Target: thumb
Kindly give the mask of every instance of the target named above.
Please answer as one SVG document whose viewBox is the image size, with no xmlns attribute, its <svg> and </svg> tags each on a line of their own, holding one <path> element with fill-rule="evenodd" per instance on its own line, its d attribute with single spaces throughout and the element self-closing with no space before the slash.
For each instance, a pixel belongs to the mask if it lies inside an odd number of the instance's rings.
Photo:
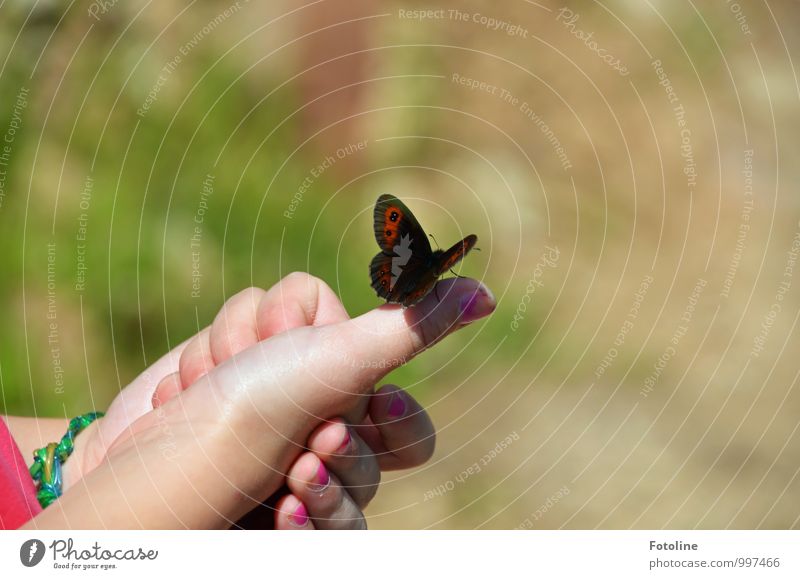
<svg viewBox="0 0 800 579">
<path fill-rule="evenodd" d="M 454 331 L 491 313 L 497 305 L 489 289 L 474 279 L 458 278 L 443 281 L 417 305 L 405 309 L 397 305 L 385 305 L 353 319 L 321 326 L 295 328 L 254 345 L 219 365 L 202 380 L 180 395 L 188 405 L 187 393 L 194 391 L 203 401 L 218 399 L 231 403 L 231 408 L 237 408 L 237 402 L 243 404 L 245 419 L 252 418 L 252 409 L 258 409 L 259 420 L 264 420 L 268 411 L 270 425 L 289 439 L 303 441 L 320 419 L 343 416 L 354 421 L 362 418 L 374 386 L 383 376 Z M 205 410 L 213 415 L 215 405 L 206 404 Z M 226 416 L 237 418 L 236 412 L 224 412 Z"/>
<path fill-rule="evenodd" d="M 364 372 L 359 378 L 375 382 L 393 369 L 405 363 L 449 334 L 493 312 L 496 306 L 496 301 L 490 290 L 477 280 L 466 278 L 453 278 L 441 281 L 418 305 L 406 308 L 396 305 L 386 305 L 373 310 L 340 325 L 341 336 L 352 359 L 346 361 L 351 366 Z"/>
</svg>

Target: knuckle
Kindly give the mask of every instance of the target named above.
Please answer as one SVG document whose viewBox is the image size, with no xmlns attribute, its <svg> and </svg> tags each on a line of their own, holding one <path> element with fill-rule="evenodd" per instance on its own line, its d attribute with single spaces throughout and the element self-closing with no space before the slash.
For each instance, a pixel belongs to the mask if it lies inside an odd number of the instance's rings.
<svg viewBox="0 0 800 579">
<path fill-rule="evenodd" d="M 238 292 L 231 297 L 226 301 L 226 305 L 229 304 L 234 304 L 240 301 L 245 300 L 249 298 L 253 298 L 260 297 L 264 290 L 256 286 L 251 286 Z"/>
<path fill-rule="evenodd" d="M 227 334 L 230 329 L 229 324 L 234 323 L 245 315 L 250 314 L 254 316 L 258 305 L 266 292 L 260 288 L 252 286 L 237 293 L 228 299 L 215 317 L 214 321 L 211 328 L 212 337 L 216 337 Z"/>
<path fill-rule="evenodd" d="M 300 271 L 295 271 L 288 274 L 284 277 L 282 281 L 288 283 L 295 283 L 302 282 L 311 283 L 321 281 L 313 275 Z"/>
<path fill-rule="evenodd" d="M 448 328 L 443 325 L 440 315 L 429 315 L 419 320 L 412 326 L 411 338 L 412 352 L 418 353 L 432 346 L 442 338 L 447 331 Z"/>
</svg>

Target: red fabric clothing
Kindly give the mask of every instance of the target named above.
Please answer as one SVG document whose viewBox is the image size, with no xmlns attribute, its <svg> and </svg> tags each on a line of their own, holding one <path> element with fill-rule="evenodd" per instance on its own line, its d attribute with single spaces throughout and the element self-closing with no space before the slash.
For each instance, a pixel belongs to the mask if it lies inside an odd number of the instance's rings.
<svg viewBox="0 0 800 579">
<path fill-rule="evenodd" d="M 36 490 L 26 464 L 10 432 L 4 419 L 0 416 L 0 530 L 17 529 L 35 516 L 42 510 L 36 497 Z"/>
</svg>

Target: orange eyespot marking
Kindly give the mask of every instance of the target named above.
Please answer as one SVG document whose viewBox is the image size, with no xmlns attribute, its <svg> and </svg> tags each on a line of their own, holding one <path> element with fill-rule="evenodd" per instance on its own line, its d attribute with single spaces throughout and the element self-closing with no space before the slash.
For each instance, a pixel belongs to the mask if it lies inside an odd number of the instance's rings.
<svg viewBox="0 0 800 579">
<path fill-rule="evenodd" d="M 385 231 L 385 235 L 387 238 L 392 236 L 392 231 L 388 229 Z"/>
<path fill-rule="evenodd" d="M 402 218 L 402 213 L 395 207 L 387 207 L 384 213 L 384 218 L 387 222 L 396 223 Z"/>
</svg>

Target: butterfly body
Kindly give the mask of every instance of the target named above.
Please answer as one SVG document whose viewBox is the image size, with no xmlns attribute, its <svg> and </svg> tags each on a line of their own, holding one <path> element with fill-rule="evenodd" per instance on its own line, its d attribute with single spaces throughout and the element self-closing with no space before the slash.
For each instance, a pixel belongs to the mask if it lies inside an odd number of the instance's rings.
<svg viewBox="0 0 800 579">
<path fill-rule="evenodd" d="M 382 195 L 377 200 L 374 212 L 374 229 L 376 240 L 381 250 L 373 259 L 370 266 L 372 286 L 379 296 L 390 302 L 410 306 L 422 300 L 434 287 L 438 278 L 462 259 L 474 246 L 477 240 L 476 235 L 470 235 L 447 250 L 432 250 L 426 234 L 408 208 L 396 196 Z"/>
</svg>

